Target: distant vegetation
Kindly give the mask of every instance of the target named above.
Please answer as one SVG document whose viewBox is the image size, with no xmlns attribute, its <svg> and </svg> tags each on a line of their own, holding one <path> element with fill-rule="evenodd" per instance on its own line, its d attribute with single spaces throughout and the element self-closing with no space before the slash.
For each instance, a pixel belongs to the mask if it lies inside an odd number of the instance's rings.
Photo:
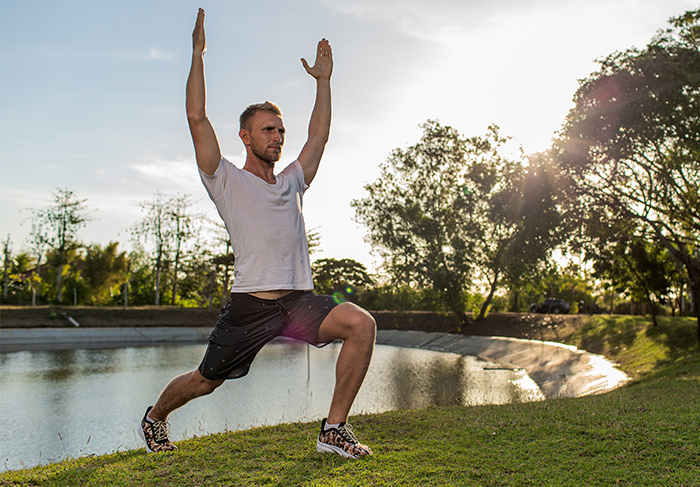
<svg viewBox="0 0 700 487">
<path fill-rule="evenodd" d="M 313 266 L 317 290 L 374 309 L 415 309 L 451 312 L 464 322 L 470 310 L 480 320 L 490 311 L 525 311 L 548 296 L 566 299 L 574 312 L 605 311 L 614 313 L 692 315 L 698 319 L 698 339 L 700 330 L 700 10 L 692 10 L 674 19 L 643 48 L 612 53 L 599 61 L 599 70 L 580 82 L 572 108 L 550 150 L 527 156 L 494 125 L 484 135 L 464 137 L 454 128 L 429 120 L 423 126 L 423 137 L 411 147 L 395 149 L 381 168 L 380 177 L 366 186 L 367 195 L 354 201 L 357 219 L 367 227 L 367 237 L 384 261 L 373 275 L 361 263 L 348 259 L 320 258 Z M 117 241 L 105 245 L 80 242 L 79 230 L 90 222 L 89 204 L 67 189 L 57 189 L 49 206 L 32 210 L 31 235 L 20 252 L 15 250 L 9 235 L 3 243 L 3 304 L 169 305 L 219 307 L 231 285 L 235 260 L 223 228 L 193 212 L 191 195 L 157 195 L 141 204 L 144 217 L 130 228 L 134 251 L 120 251 Z M 309 233 L 310 249 L 321 246 L 319 233 Z"/>
</svg>

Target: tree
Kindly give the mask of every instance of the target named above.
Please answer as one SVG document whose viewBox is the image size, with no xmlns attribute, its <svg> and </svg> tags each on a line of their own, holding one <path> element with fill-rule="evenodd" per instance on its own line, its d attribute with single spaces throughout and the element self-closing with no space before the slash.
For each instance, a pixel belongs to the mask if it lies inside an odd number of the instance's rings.
<svg viewBox="0 0 700 487">
<path fill-rule="evenodd" d="M 11 242 L 10 235 L 8 234 L 6 239 L 3 243 L 3 285 L 2 296 L 3 302 L 7 302 L 10 276 L 10 269 L 12 261 Z"/>
<path fill-rule="evenodd" d="M 177 296 L 178 275 L 182 253 L 188 241 L 196 235 L 197 221 L 202 216 L 191 212 L 192 203 L 190 195 L 178 195 L 169 197 L 156 191 L 153 200 L 140 203 L 141 210 L 146 212 L 146 216 L 130 229 L 134 241 L 146 243 L 150 241 L 153 245 L 155 284 L 155 305 L 159 305 L 161 300 L 161 281 L 173 257 L 173 285 L 171 295 L 171 304 L 175 303 Z"/>
<path fill-rule="evenodd" d="M 154 281 L 155 274 L 151 256 L 143 248 L 138 242 L 132 251 L 128 255 L 128 268 L 126 292 L 128 293 L 128 302 L 132 305 L 144 305 L 154 303 L 155 298 Z"/>
<path fill-rule="evenodd" d="M 178 194 L 170 199 L 169 203 L 171 207 L 170 216 L 170 222 L 172 226 L 172 234 L 174 242 L 174 262 L 172 292 L 171 302 L 172 306 L 176 303 L 179 278 L 178 274 L 183 250 L 187 242 L 198 233 L 199 226 L 198 222 L 203 218 L 203 214 L 193 213 L 192 210 L 193 202 L 191 196 L 187 194 L 183 195 Z"/>
<path fill-rule="evenodd" d="M 169 211 L 167 198 L 159 192 L 156 192 L 152 201 L 146 201 L 139 204 L 142 211 L 146 212 L 146 216 L 131 228 L 132 237 L 137 243 L 153 241 L 155 284 L 155 305 L 160 305 L 160 296 L 161 276 L 163 269 L 165 260 L 167 259 L 170 248 L 172 237 L 172 230 L 169 224 Z"/>
<path fill-rule="evenodd" d="M 575 106 L 568 115 L 559 144 L 561 160 L 577 183 L 582 199 L 610 208 L 612 215 L 635 221 L 665 247 L 685 267 L 700 339 L 700 10 L 693 10 L 671 20 L 671 27 L 657 35 L 644 50 L 630 49 L 621 53 L 614 53 L 600 61 L 601 69 L 582 81 L 574 98 Z"/>
<path fill-rule="evenodd" d="M 371 286 L 374 282 L 368 273 L 364 265 L 352 259 L 335 259 L 327 258 L 316 260 L 312 265 L 312 270 L 315 287 L 315 291 L 319 294 L 333 295 L 337 300 L 342 301 L 348 300 L 355 301 L 353 298 L 366 287 Z"/>
<path fill-rule="evenodd" d="M 516 283 L 527 267 L 544 258 L 562 233 L 553 230 L 560 220 L 557 199 L 554 195 L 551 161 L 542 155 L 532 158 L 528 167 L 523 166 L 519 151 L 515 157 L 508 155 L 511 140 L 501 136 L 497 127 L 491 126 L 484 136 L 463 138 L 452 128 L 430 120 L 423 126 L 424 133 L 419 143 L 404 150 L 396 149 L 382 167 L 379 180 L 366 186 L 368 197 L 353 202 L 359 218 L 369 229 L 369 240 L 379 248 L 394 283 L 428 285 L 443 304 L 465 324 L 466 291 L 477 278 L 485 279 L 490 290 L 480 306 L 477 319 L 484 319 L 496 291 L 503 282 Z"/>
<path fill-rule="evenodd" d="M 479 230 L 472 210 L 476 202 L 476 195 L 464 189 L 467 179 L 466 171 L 467 143 L 454 128 L 440 125 L 437 121 L 428 121 L 423 126 L 424 132 L 419 143 L 404 150 L 396 149 L 380 167 L 381 174 L 378 180 L 365 186 L 368 196 L 352 202 L 358 219 L 369 229 L 368 240 L 376 247 L 383 258 L 385 267 L 394 284 L 431 288 L 445 306 L 454 313 L 462 323 L 466 323 L 464 295 L 472 272 L 472 265 L 467 256 L 473 251 L 473 234 Z"/>
<path fill-rule="evenodd" d="M 468 175 L 471 185 L 469 190 L 477 195 L 474 216 L 480 230 L 473 235 L 476 239 L 472 259 L 475 266 L 486 280 L 489 287 L 487 295 L 481 305 L 476 321 L 484 319 L 499 287 L 506 283 L 512 289 L 520 286 L 537 272 L 539 263 L 548 258 L 552 249 L 566 238 L 567 230 L 563 224 L 562 207 L 566 207 L 567 198 L 564 184 L 558 170 L 546 153 L 531 156 L 527 165 L 500 155 L 509 140 L 500 136 L 496 127 L 490 127 L 486 137 L 470 139 L 471 143 L 481 148 L 481 153 L 473 158 Z"/>
<path fill-rule="evenodd" d="M 91 304 L 102 305 L 109 304 L 114 292 L 125 280 L 128 267 L 128 261 L 126 252 L 118 252 L 118 242 L 110 242 L 105 248 L 96 243 L 87 247 L 84 260 L 84 267 L 82 271 L 82 276 L 88 287 L 87 301 Z"/>
<path fill-rule="evenodd" d="M 214 297 L 221 295 L 221 286 L 217 278 L 218 274 L 217 272 L 219 259 L 209 250 L 210 246 L 195 244 L 194 248 L 188 252 L 183 260 L 183 264 L 184 276 L 180 284 L 180 294 L 179 298 L 182 305 L 187 306 L 191 306 L 202 307 L 206 305 L 210 310 L 213 307 Z"/>
<path fill-rule="evenodd" d="M 86 211 L 85 199 L 81 200 L 71 191 L 67 189 L 58 189 L 53 195 L 53 204 L 47 208 L 32 210 L 33 230 L 31 238 L 37 241 L 41 246 L 46 245 L 52 249 L 56 271 L 57 302 L 62 302 L 62 281 L 64 273 L 64 267 L 67 263 L 67 258 L 70 252 L 78 247 L 77 234 L 80 228 L 84 227 L 89 220 Z"/>
</svg>

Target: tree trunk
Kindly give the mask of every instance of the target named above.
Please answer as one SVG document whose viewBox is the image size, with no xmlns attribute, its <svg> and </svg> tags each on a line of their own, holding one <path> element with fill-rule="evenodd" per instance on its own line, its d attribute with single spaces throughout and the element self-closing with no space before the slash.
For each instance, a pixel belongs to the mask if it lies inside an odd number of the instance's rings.
<svg viewBox="0 0 700 487">
<path fill-rule="evenodd" d="M 155 304 L 157 307 L 160 303 L 160 284 L 161 276 L 160 278 L 161 266 L 161 257 L 159 253 L 156 262 L 156 266 L 155 299 Z"/>
<path fill-rule="evenodd" d="M 480 321 L 485 319 L 488 309 L 491 303 L 497 287 L 499 274 L 497 270 L 492 281 L 490 290 L 488 295 L 481 307 L 479 314 L 475 320 L 476 321 Z"/>
<path fill-rule="evenodd" d="M 3 289 L 2 293 L 3 301 L 6 301 L 8 296 L 9 278 L 9 274 L 11 263 L 10 238 L 9 234 L 4 246 L 4 260 L 3 267 L 4 271 L 3 284 Z"/>
<path fill-rule="evenodd" d="M 171 297 L 170 304 L 174 306 L 176 304 L 176 300 L 178 287 L 178 277 L 179 257 L 178 252 L 176 252 L 174 264 L 173 274 L 172 293 Z"/>
<path fill-rule="evenodd" d="M 692 306 L 695 316 L 697 320 L 697 335 L 699 345 L 700 343 L 700 275 L 694 276 L 691 275 L 689 289 L 692 302 Z"/>
<path fill-rule="evenodd" d="M 4 272 L 3 285 L 3 292 L 2 290 L 3 301 L 6 301 L 8 296 L 9 278 L 9 266 L 5 266 Z"/>
<path fill-rule="evenodd" d="M 518 290 L 514 290 L 512 295 L 511 307 L 510 311 L 513 312 L 518 312 L 519 310 L 519 305 L 518 307 L 519 301 L 520 291 Z"/>
<path fill-rule="evenodd" d="M 658 326 L 656 309 L 653 303 L 649 294 L 644 287 L 645 291 L 645 297 L 649 310 L 652 319 L 652 323 L 654 327 Z"/>
<path fill-rule="evenodd" d="M 180 248 L 180 241 L 178 238 L 175 256 L 173 275 L 172 294 L 171 301 L 171 305 L 176 305 L 178 286 L 178 272 L 179 268 Z"/>
<path fill-rule="evenodd" d="M 62 303 L 62 275 L 64 266 L 63 264 L 59 264 L 57 268 L 57 299 L 58 303 Z"/>
</svg>

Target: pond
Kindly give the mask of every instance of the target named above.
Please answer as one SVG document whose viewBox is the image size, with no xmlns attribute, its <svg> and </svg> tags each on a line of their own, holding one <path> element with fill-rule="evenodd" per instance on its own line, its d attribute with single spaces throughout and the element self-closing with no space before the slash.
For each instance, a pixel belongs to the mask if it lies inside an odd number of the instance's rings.
<svg viewBox="0 0 700 487">
<path fill-rule="evenodd" d="M 154 402 L 158 394 L 172 377 L 195 368 L 201 359 L 205 346 L 198 344 L 147 347 L 10 352 L 0 355 L 0 455 L 5 469 L 19 469 L 66 458 L 137 448 L 144 445 L 138 434 L 138 425 L 146 407 Z M 257 357 L 248 376 L 227 382 L 211 395 L 194 400 L 170 416 L 173 440 L 278 423 L 320 420 L 327 414 L 333 387 L 335 361 L 341 345 L 337 342 L 319 350 L 299 342 L 277 339 L 266 346 Z M 352 414 L 456 404 L 470 405 L 544 399 L 537 385 L 521 370 L 505 369 L 477 358 L 454 354 L 378 345 L 366 380 L 353 407 Z"/>
</svg>

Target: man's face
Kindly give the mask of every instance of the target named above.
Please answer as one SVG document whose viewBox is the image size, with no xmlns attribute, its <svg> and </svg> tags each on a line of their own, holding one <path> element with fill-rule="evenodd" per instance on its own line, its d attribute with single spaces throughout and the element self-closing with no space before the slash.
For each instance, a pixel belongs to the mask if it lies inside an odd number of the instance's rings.
<svg viewBox="0 0 700 487">
<path fill-rule="evenodd" d="M 275 163 L 280 159 L 282 148 L 284 141 L 285 130 L 282 118 L 272 113 L 266 112 L 256 112 L 250 121 L 250 130 L 247 131 L 249 139 L 249 145 L 253 154 L 263 161 L 270 163 Z"/>
</svg>

